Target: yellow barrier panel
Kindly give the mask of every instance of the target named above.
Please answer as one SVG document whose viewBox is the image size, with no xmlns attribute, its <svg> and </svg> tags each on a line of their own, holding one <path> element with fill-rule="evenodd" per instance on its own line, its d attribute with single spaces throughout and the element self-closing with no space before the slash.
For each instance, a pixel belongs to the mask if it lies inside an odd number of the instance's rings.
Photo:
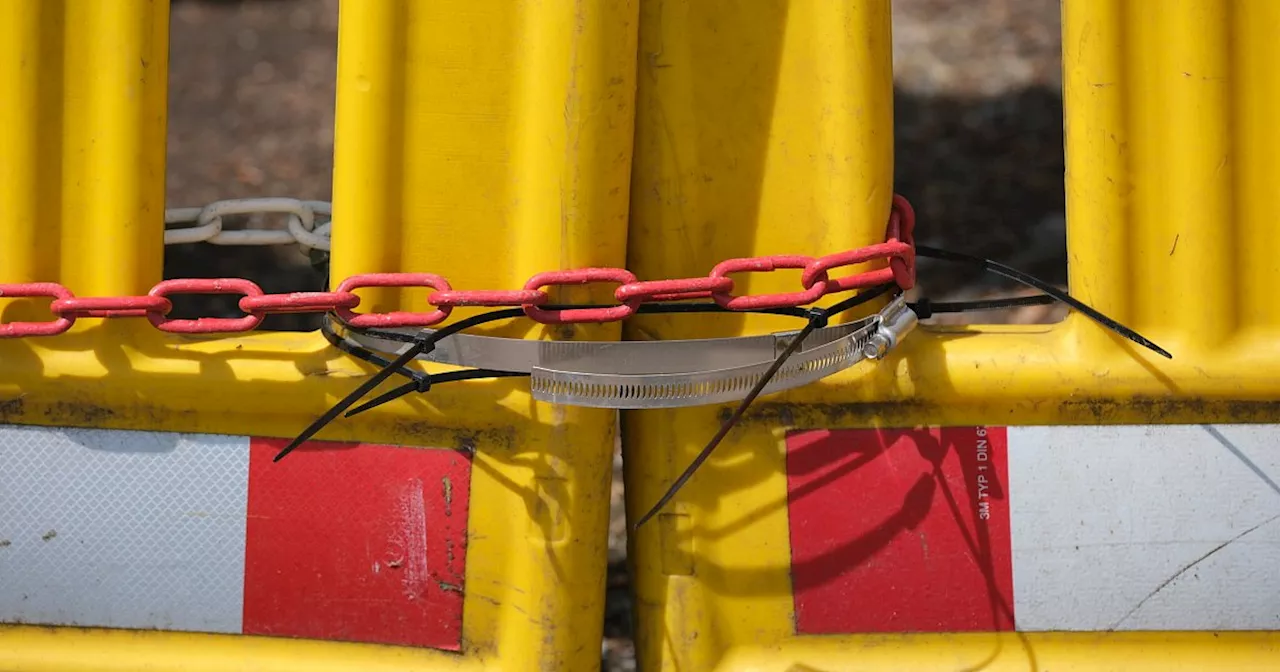
<svg viewBox="0 0 1280 672">
<path fill-rule="evenodd" d="M 1064 2 L 1070 287 L 1074 294 L 1174 352 L 1172 362 L 1144 351 L 1075 313 L 1056 325 L 921 328 L 879 364 L 865 363 L 813 385 L 758 400 L 713 456 L 660 515 L 631 535 L 636 587 L 641 669 L 1079 669 L 1223 669 L 1276 667 L 1275 575 L 1280 460 L 1272 439 L 1280 421 L 1280 320 L 1261 294 L 1277 282 L 1276 233 L 1266 206 L 1279 136 L 1269 121 L 1280 109 L 1275 62 L 1280 9 L 1268 2 L 1175 2 L 1141 13 L 1138 2 Z M 700 275 L 721 258 L 767 254 L 819 254 L 880 241 L 892 189 L 889 1 L 818 3 L 796 1 L 745 11 L 730 2 L 642 5 L 630 265 L 642 278 Z M 634 521 L 649 508 L 706 443 L 728 408 L 625 413 L 628 516 Z M 686 321 L 644 316 L 629 326 L 633 338 L 681 338 L 770 332 L 795 322 L 737 316 Z M 798 272 L 745 275 L 738 293 L 794 290 Z M 1249 630 L 1243 633 L 1104 634 L 1132 630 Z"/>
<path fill-rule="evenodd" d="M 0 532 L 0 550 L 10 568 L 0 594 L 0 669 L 98 669 L 157 665 L 188 669 L 592 669 L 599 661 L 614 413 L 535 404 L 522 380 L 455 383 L 328 426 L 315 443 L 273 466 L 269 458 L 281 444 L 366 378 L 373 368 L 332 348 L 318 333 L 263 333 L 211 338 L 162 334 L 142 320 L 85 320 L 64 336 L 0 341 L 0 460 L 11 466 L 0 479 L 18 508 Z M 633 106 L 636 6 L 626 3 L 421 2 L 380 0 L 341 5 L 332 279 L 374 271 L 437 272 L 464 289 L 517 289 L 535 271 L 624 263 Z M 2 281 L 61 281 L 79 296 L 143 293 L 160 278 L 167 3 L 30 2 L 4 3 L 0 87 L 6 101 L 0 148 L 0 197 L 14 208 L 0 225 Z M 488 331 L 536 337 L 617 339 L 616 325 L 544 333 L 525 320 Z M 394 293 L 360 289 L 362 313 L 420 306 L 426 289 Z M 37 303 L 5 302 L 5 320 L 49 318 Z M 565 289 L 557 299 L 577 301 L 607 296 Z"/>
</svg>

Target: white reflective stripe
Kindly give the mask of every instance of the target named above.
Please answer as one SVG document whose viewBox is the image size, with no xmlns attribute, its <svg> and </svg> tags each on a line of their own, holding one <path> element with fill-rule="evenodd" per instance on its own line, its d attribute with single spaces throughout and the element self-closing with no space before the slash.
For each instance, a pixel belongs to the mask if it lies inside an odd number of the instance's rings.
<svg viewBox="0 0 1280 672">
<path fill-rule="evenodd" d="M 1008 434 L 1015 612 L 1018 630 L 1280 629 L 1280 437 L 1280 425 L 1157 425 L 1153 426 L 1009 427 Z"/>
<path fill-rule="evenodd" d="M 243 598 L 249 439 L 244 437 L 87 429 L 0 426 L 0 622 L 13 622 L 241 633 Z"/>
</svg>

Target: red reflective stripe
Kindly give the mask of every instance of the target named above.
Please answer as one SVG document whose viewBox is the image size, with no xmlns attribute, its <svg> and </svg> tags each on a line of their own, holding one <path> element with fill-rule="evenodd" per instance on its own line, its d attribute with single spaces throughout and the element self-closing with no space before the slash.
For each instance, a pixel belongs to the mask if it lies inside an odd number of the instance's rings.
<svg viewBox="0 0 1280 672">
<path fill-rule="evenodd" d="M 239 318 L 219 318 L 205 317 L 194 319 L 170 319 L 165 314 L 149 312 L 145 315 L 154 327 L 162 331 L 173 333 L 198 334 L 207 333 L 228 333 L 249 331 L 261 325 L 263 315 L 249 315 Z M 148 295 L 158 297 L 167 297 L 173 294 L 241 294 L 247 296 L 260 296 L 264 293 L 258 285 L 248 280 L 233 278 L 221 278 L 219 279 L 178 279 L 163 281 L 152 288 Z"/>
<path fill-rule="evenodd" d="M 809 635 L 909 632 L 1013 631 L 1015 623 L 1006 428 L 1000 427 L 899 428 L 895 429 L 820 429 L 789 432 L 785 440 L 792 586 L 797 634 Z"/>
<path fill-rule="evenodd" d="M 360 303 L 360 297 L 350 292 L 303 292 L 283 294 L 266 294 L 259 296 L 246 296 L 239 301 L 239 307 L 243 312 L 254 314 L 322 312 L 330 312 L 342 308 L 352 309 Z"/>
<path fill-rule="evenodd" d="M 358 314 L 347 308 L 338 307 L 335 312 L 346 322 L 352 326 L 360 328 L 377 327 L 385 328 L 404 327 L 424 327 L 436 324 L 447 318 L 453 308 L 443 305 L 436 310 L 428 313 L 401 311 L 381 313 Z M 447 280 L 437 274 L 421 273 L 372 273 L 349 277 L 341 283 L 337 291 L 348 292 L 365 287 L 391 287 L 395 288 L 428 287 L 441 291 L 447 291 L 452 289 Z"/>
<path fill-rule="evenodd" d="M 97 297 L 76 297 L 55 300 L 49 308 L 56 315 L 78 318 L 89 317 L 98 318 L 143 317 L 150 312 L 166 314 L 172 310 L 172 302 L 163 296 L 139 296 Z"/>
<path fill-rule="evenodd" d="M 14 322 L 0 325 L 0 338 L 9 337 L 44 336 L 58 335 L 68 330 L 74 324 L 75 316 L 61 316 L 54 320 L 45 322 Z M 68 289 L 58 283 L 37 282 L 33 283 L 0 284 L 0 298 L 24 298 L 47 297 L 57 299 L 68 299 L 74 296 Z"/>
<path fill-rule="evenodd" d="M 632 299 L 618 306 L 599 308 L 580 308 L 560 310 L 546 310 L 533 306 L 523 306 L 524 311 L 528 317 L 543 324 L 574 323 L 598 323 L 624 319 L 634 314 L 641 301 L 637 299 Z M 533 276 L 525 285 L 525 290 L 539 290 L 543 287 L 586 284 L 594 282 L 613 282 L 621 284 L 630 284 L 636 281 L 635 275 L 625 269 L 611 268 L 587 268 L 571 270 L 545 272 Z"/>
<path fill-rule="evenodd" d="M 431 304 L 441 307 L 474 306 L 500 307 L 504 306 L 513 307 L 520 307 L 526 305 L 540 306 L 546 303 L 549 297 L 545 293 L 535 290 L 450 290 L 433 292 L 428 299 Z"/>
<path fill-rule="evenodd" d="M 312 441 L 301 447 L 309 459 L 271 461 L 288 440 L 254 438 L 249 450 L 242 627 L 244 634 L 348 641 L 459 650 L 461 643 L 466 570 L 471 461 L 467 452 L 452 449 Z"/>
<path fill-rule="evenodd" d="M 615 299 L 621 302 L 632 300 L 649 301 L 670 301 L 695 298 L 707 298 L 714 292 L 731 293 L 735 285 L 731 277 L 699 277 L 693 278 L 661 280 L 636 282 L 620 286 L 615 292 Z"/>
<path fill-rule="evenodd" d="M 827 290 L 826 275 L 824 271 L 818 276 L 813 285 L 800 292 L 767 294 L 750 296 L 736 296 L 723 292 L 712 292 L 712 298 L 718 305 L 731 310 L 746 310 L 794 307 L 811 303 L 825 294 Z M 711 272 L 711 277 L 722 277 L 734 272 L 770 272 L 780 269 L 803 269 L 816 260 L 811 257 L 796 255 L 774 255 L 757 257 L 732 259 L 721 262 Z"/>
</svg>

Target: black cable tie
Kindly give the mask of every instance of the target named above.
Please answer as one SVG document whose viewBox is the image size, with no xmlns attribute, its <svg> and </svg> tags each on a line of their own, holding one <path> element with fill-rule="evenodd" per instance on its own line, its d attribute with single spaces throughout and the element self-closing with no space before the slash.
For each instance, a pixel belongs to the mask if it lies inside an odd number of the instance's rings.
<svg viewBox="0 0 1280 672">
<path fill-rule="evenodd" d="M 1112 331 L 1167 358 L 1172 359 L 1172 354 L 1136 332 L 1063 291 L 1029 274 L 991 260 L 962 253 L 949 251 L 917 244 L 916 249 L 918 256 L 975 265 L 983 269 L 1037 289 L 1062 301 Z"/>
<path fill-rule="evenodd" d="M 632 530 L 637 530 L 670 502 L 709 457 L 727 434 L 738 422 L 748 408 L 782 366 L 820 322 L 824 324 L 830 315 L 853 307 L 867 301 L 889 289 L 889 285 L 847 299 L 839 304 L 839 310 L 831 310 L 816 308 L 809 312 L 809 320 L 757 382 L 702 450 L 655 504 L 638 520 Z"/>
<path fill-rule="evenodd" d="M 326 426 L 351 405 L 371 391 L 392 374 L 420 354 L 434 348 L 434 342 L 423 333 L 410 348 L 359 386 L 313 422 L 273 458 L 273 462 L 278 462 Z"/>
<path fill-rule="evenodd" d="M 1044 294 L 1022 297 L 1013 297 L 967 301 L 943 302 L 936 302 L 926 297 L 922 297 L 915 302 L 907 304 L 921 320 L 928 319 L 937 315 L 947 313 L 960 313 L 977 312 L 1022 307 L 1050 305 L 1060 301 L 1056 297 Z"/>
<path fill-rule="evenodd" d="M 423 393 L 431 389 L 431 381 L 429 377 L 425 377 L 424 379 L 403 384 L 364 403 L 344 413 L 343 418 L 349 418 L 395 400 L 410 393 L 416 392 Z"/>
<path fill-rule="evenodd" d="M 930 319 L 934 314 L 934 309 L 931 300 L 927 298 L 922 298 L 910 306 L 917 315 L 917 319 Z"/>
<path fill-rule="evenodd" d="M 815 307 L 808 310 L 808 319 L 810 324 L 816 329 L 825 328 L 828 324 L 830 317 L 826 309 L 819 307 Z"/>
<path fill-rule="evenodd" d="M 427 374 L 419 381 L 404 384 L 376 398 L 346 412 L 343 417 L 348 418 L 372 409 L 413 392 L 424 393 L 430 390 L 436 385 L 443 383 L 465 380 L 494 378 L 515 377 L 527 377 L 531 374 L 524 372 L 506 371 L 491 369 L 466 369 L 434 374 Z"/>
<path fill-rule="evenodd" d="M 320 329 L 323 336 L 335 347 L 345 353 L 378 367 L 390 366 L 391 360 L 384 358 L 365 348 L 353 345 L 345 340 L 338 337 L 327 321 L 322 321 Z M 397 374 L 412 380 L 419 381 L 426 375 L 405 366 L 395 370 Z"/>
</svg>

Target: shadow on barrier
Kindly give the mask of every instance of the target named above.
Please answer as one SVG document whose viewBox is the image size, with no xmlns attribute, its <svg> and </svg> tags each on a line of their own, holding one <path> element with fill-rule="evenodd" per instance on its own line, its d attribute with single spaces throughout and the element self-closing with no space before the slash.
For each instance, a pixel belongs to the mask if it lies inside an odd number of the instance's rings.
<svg viewBox="0 0 1280 672">
<path fill-rule="evenodd" d="M 914 451 L 928 467 L 898 495 L 895 487 L 887 516 L 875 511 L 876 519 L 855 536 L 815 555 L 797 558 L 793 547 L 785 564 L 744 566 L 743 558 L 695 552 L 691 574 L 711 593 L 726 599 L 745 597 L 781 597 L 789 600 L 800 593 L 829 583 L 853 569 L 886 561 L 877 556 L 903 534 L 912 534 L 927 517 L 942 518 L 957 532 L 984 585 L 983 594 L 991 620 L 979 630 L 1006 631 L 1014 626 L 1011 599 L 998 584 L 992 539 L 975 506 L 979 459 L 971 444 L 967 451 L 955 442 L 956 434 L 911 432 L 909 441 L 898 440 L 913 428 L 880 430 L 878 441 L 841 445 L 850 449 L 834 459 L 816 443 L 793 446 L 781 460 L 775 447 L 790 430 L 885 426 L 876 405 L 852 403 L 821 408 L 774 399 L 761 401 L 759 409 L 748 411 L 741 424 L 729 434 L 719 454 L 711 458 L 695 478 L 704 483 L 716 483 L 714 488 L 691 488 L 682 495 L 691 511 L 706 512 L 706 516 L 693 516 L 688 534 L 696 543 L 711 546 L 747 530 L 843 478 L 888 459 L 900 465 L 905 457 L 893 451 Z M 944 370 L 943 338 L 922 340 L 907 356 L 898 350 L 879 365 L 895 369 L 903 365 L 905 377 L 916 380 L 923 369 L 930 372 L 929 384 L 942 385 L 935 373 Z M 721 499 L 725 492 L 762 491 L 755 486 L 777 479 L 781 467 L 789 478 L 801 477 L 800 482 L 743 511 Z M 661 639 L 670 652 L 683 645 L 688 633 L 671 631 L 665 619 L 646 619 L 649 628 L 660 625 L 662 631 L 647 636 Z M 1006 653 L 1007 638 L 992 638 L 986 661 L 960 669 L 979 670 Z M 1040 669 L 1031 643 L 1022 633 L 1007 633 L 1020 642 L 1030 670 Z M 995 476 L 988 481 L 991 499 L 1008 500 L 1007 483 Z M 970 489 L 958 490 L 955 476 L 943 474 L 943 461 L 959 461 L 960 479 Z M 959 333 L 947 337 L 964 338 L 970 335 Z"/>
</svg>

